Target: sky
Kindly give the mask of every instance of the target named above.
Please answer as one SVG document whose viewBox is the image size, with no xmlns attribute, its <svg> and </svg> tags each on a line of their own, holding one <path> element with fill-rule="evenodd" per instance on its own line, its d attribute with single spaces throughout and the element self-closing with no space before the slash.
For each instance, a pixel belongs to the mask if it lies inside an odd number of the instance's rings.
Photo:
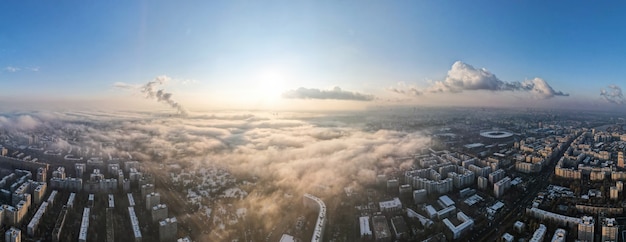
<svg viewBox="0 0 626 242">
<path fill-rule="evenodd" d="M 452 106 L 482 106 L 624 108 L 625 102 L 620 88 L 626 88 L 626 31 L 626 16 L 620 11 L 626 3 L 618 2 L 533 1 L 270 1 L 3 1 L 0 6 L 0 101 L 10 106 L 41 107 L 99 106 L 105 108 L 170 108 L 174 111 L 224 109 L 361 109 L 399 105 Z"/>
</svg>

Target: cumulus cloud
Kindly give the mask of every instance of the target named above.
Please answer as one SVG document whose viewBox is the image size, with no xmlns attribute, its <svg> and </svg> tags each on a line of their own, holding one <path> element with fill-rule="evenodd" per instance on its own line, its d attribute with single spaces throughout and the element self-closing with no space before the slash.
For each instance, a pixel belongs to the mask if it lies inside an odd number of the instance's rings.
<svg viewBox="0 0 626 242">
<path fill-rule="evenodd" d="M 615 85 L 610 85 L 608 86 L 609 90 L 603 89 L 600 94 L 604 99 L 606 101 L 610 103 L 619 104 L 625 104 L 626 100 L 623 95 L 622 90 L 619 86 Z"/>
<path fill-rule="evenodd" d="M 514 90 L 521 90 L 528 91 L 534 95 L 538 97 L 546 99 L 551 98 L 557 96 L 569 96 L 568 92 L 567 94 L 560 91 L 556 91 L 544 80 L 537 77 L 531 80 L 526 80 L 523 82 L 521 82 L 521 87 Z M 517 83 L 515 82 L 512 84 L 517 85 Z"/>
<path fill-rule="evenodd" d="M 335 87 L 329 90 L 324 90 L 312 88 L 307 88 L 301 87 L 294 90 L 290 90 L 282 94 L 282 98 L 295 99 L 326 99 L 343 100 L 366 101 L 370 101 L 374 100 L 374 96 L 372 95 L 353 92 L 343 90 L 339 87 Z"/>
<path fill-rule="evenodd" d="M 396 87 L 389 88 L 388 90 L 397 93 L 412 96 L 418 96 L 425 92 L 434 93 L 457 93 L 465 91 L 487 90 L 488 91 L 514 91 L 527 92 L 538 98 L 547 99 L 557 96 L 569 96 L 569 94 L 559 91 L 554 90 L 546 81 L 540 78 L 536 78 L 520 82 L 516 81 L 511 82 L 503 81 L 494 74 L 484 68 L 477 68 L 460 61 L 456 61 L 452 66 L 444 80 L 434 82 L 428 87 L 423 90 L 421 90 L 413 86 L 408 86 L 405 84 L 400 84 Z"/>
<path fill-rule="evenodd" d="M 512 90 L 513 87 L 502 81 L 489 71 L 483 68 L 477 69 L 470 65 L 457 60 L 452 66 L 447 75 L 446 79 L 442 81 L 436 81 L 428 90 L 432 92 L 460 92 L 466 90 Z"/>
</svg>

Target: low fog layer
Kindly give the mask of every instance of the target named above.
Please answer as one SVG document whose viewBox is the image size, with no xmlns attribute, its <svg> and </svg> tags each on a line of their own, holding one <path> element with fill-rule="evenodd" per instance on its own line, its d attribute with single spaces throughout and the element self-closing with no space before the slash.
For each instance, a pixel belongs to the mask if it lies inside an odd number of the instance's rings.
<svg viewBox="0 0 626 242">
<path fill-rule="evenodd" d="M 404 163 L 398 162 L 394 157 L 408 156 L 423 148 L 428 139 L 419 133 L 402 132 L 388 130 L 364 131 L 364 116 L 357 116 L 349 123 L 322 114 L 225 112 L 221 113 L 189 114 L 187 118 L 170 117 L 166 115 L 133 113 L 95 113 L 46 113 L 20 114 L 0 116 L 0 128 L 11 133 L 43 132 L 64 139 L 71 133 L 77 133 L 76 141 L 58 140 L 53 146 L 66 149 L 75 142 L 97 145 L 101 143 L 115 142 L 116 146 L 104 148 L 113 154 L 130 152 L 133 157 L 157 171 L 163 170 L 161 164 L 181 164 L 193 170 L 209 167 L 218 167 L 227 171 L 239 180 L 245 180 L 257 185 L 248 188 L 247 195 L 236 201 L 229 201 L 233 206 L 246 209 L 249 216 L 260 218 L 269 223 L 260 225 L 264 229 L 271 229 L 271 221 L 278 221 L 281 215 L 280 211 L 290 203 L 301 201 L 302 193 L 314 193 L 325 199 L 330 199 L 341 194 L 346 186 L 356 189 L 364 185 L 373 183 L 377 174 L 382 174 L 396 168 L 412 166 L 411 160 Z M 226 229 L 222 233 L 237 233 Z M 214 196 L 215 204 L 222 203 Z"/>
</svg>

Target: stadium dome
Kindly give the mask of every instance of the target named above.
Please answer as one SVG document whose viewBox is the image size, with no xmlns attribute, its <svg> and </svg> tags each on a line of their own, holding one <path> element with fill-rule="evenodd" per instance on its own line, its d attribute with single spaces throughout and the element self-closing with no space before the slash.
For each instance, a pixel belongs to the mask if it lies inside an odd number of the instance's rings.
<svg viewBox="0 0 626 242">
<path fill-rule="evenodd" d="M 504 139 L 512 137 L 514 134 L 508 131 L 498 130 L 489 130 L 487 131 L 482 131 L 480 132 L 480 136 L 487 138 L 494 139 Z"/>
</svg>

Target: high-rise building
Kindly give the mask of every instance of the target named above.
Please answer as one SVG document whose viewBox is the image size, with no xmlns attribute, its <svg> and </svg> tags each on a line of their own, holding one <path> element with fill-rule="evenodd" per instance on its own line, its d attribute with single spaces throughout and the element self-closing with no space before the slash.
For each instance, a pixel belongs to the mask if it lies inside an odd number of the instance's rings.
<svg viewBox="0 0 626 242">
<path fill-rule="evenodd" d="M 619 153 L 618 151 L 618 162 L 617 166 L 621 168 L 625 168 L 626 167 L 625 162 L 624 152 L 620 151 Z"/>
<path fill-rule="evenodd" d="M 396 179 L 392 179 L 388 180 L 386 184 L 387 184 L 387 190 L 390 191 L 398 191 L 399 185 L 399 181 Z"/>
<path fill-rule="evenodd" d="M 43 167 L 39 167 L 37 170 L 37 176 L 36 180 L 39 182 L 46 182 L 47 180 L 47 169 Z"/>
<path fill-rule="evenodd" d="M 595 223 L 593 217 L 589 216 L 584 216 L 580 219 L 582 219 L 581 223 L 578 224 L 578 240 L 581 241 L 593 242 L 594 240 L 594 231 Z"/>
<path fill-rule="evenodd" d="M 610 199 L 613 200 L 617 200 L 619 196 L 619 191 L 617 187 L 615 186 L 611 186 L 610 189 Z"/>
<path fill-rule="evenodd" d="M 168 207 L 164 204 L 159 204 L 155 206 L 152 209 L 151 213 L 153 222 L 160 221 L 166 219 L 168 215 Z"/>
<path fill-rule="evenodd" d="M 499 169 L 494 172 L 493 172 L 488 175 L 489 182 L 492 184 L 494 184 L 504 178 L 506 174 L 504 170 L 503 169 Z"/>
<path fill-rule="evenodd" d="M 495 183 L 494 184 L 493 188 L 494 194 L 497 198 L 501 197 L 510 186 L 511 180 L 509 177 L 505 177 L 505 178 Z"/>
<path fill-rule="evenodd" d="M 78 178 L 83 178 L 84 173 L 86 170 L 86 164 L 84 163 L 77 163 L 75 164 L 76 176 Z"/>
<path fill-rule="evenodd" d="M 484 177 L 479 176 L 477 180 L 478 187 L 479 189 L 483 189 L 483 190 L 487 189 L 488 185 L 488 179 Z"/>
<path fill-rule="evenodd" d="M 618 241 L 618 234 L 619 228 L 618 230 L 618 225 L 615 218 L 605 218 L 602 222 L 602 236 L 601 241 L 603 242 L 614 241 L 614 242 Z"/>
<path fill-rule="evenodd" d="M 426 201 L 427 195 L 427 191 L 424 189 L 420 189 L 418 190 L 414 190 L 413 193 L 413 198 L 415 203 L 422 203 Z"/>
<path fill-rule="evenodd" d="M 407 198 L 411 197 L 412 189 L 412 187 L 408 184 L 404 184 L 399 187 L 399 194 L 401 198 Z"/>
<path fill-rule="evenodd" d="M 6 230 L 8 231 L 4 233 L 4 241 L 11 242 L 18 242 L 22 241 L 22 231 L 17 228 L 13 227 L 10 228 L 12 229 Z"/>
<path fill-rule="evenodd" d="M 159 222 L 159 235 L 160 241 L 171 241 L 175 239 L 176 239 L 177 231 L 177 221 L 175 217 L 171 217 L 173 218 L 167 218 Z"/>
<path fill-rule="evenodd" d="M 141 196 L 144 197 L 149 194 L 155 192 L 155 186 L 152 184 L 143 184 L 145 185 L 141 185 Z"/>
<path fill-rule="evenodd" d="M 11 227 L 10 229 L 5 232 L 5 241 L 8 242 L 20 242 L 21 240 L 21 230 L 14 227 Z"/>
<path fill-rule="evenodd" d="M 155 192 L 148 194 L 145 197 L 146 210 L 150 210 L 151 209 L 158 204 L 160 204 L 160 194 L 158 193 L 153 193 Z"/>
</svg>

